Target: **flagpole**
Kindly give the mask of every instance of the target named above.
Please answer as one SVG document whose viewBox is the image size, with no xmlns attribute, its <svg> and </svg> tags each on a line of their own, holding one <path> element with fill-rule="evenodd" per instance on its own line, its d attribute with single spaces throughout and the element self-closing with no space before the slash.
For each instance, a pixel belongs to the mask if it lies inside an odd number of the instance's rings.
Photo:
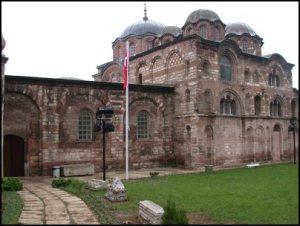
<svg viewBox="0 0 300 226">
<path fill-rule="evenodd" d="M 128 104 L 129 94 L 129 57 L 130 57 L 128 53 L 129 51 L 129 43 L 127 40 L 126 45 L 126 54 L 128 58 L 127 61 L 128 62 L 127 66 L 127 70 L 126 89 L 126 124 L 125 128 L 126 132 L 125 142 L 126 154 L 126 173 L 125 177 L 127 181 L 129 179 L 128 166 L 128 144 L 129 140 L 128 139 L 129 121 L 129 108 Z"/>
</svg>

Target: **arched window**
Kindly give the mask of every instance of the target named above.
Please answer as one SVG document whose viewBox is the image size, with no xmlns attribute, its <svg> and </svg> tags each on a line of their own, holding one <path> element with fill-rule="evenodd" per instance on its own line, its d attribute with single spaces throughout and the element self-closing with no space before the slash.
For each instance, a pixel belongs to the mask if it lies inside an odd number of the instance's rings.
<svg viewBox="0 0 300 226">
<path fill-rule="evenodd" d="M 144 111 L 140 111 L 137 116 L 137 139 L 147 139 L 149 136 L 149 114 L 148 112 L 143 110 Z"/>
<path fill-rule="evenodd" d="M 256 71 L 255 71 L 253 79 L 254 81 L 254 83 L 259 83 L 260 81 L 260 76 L 258 72 Z"/>
<path fill-rule="evenodd" d="M 193 28 L 189 27 L 187 29 L 187 35 L 191 35 L 192 33 L 192 29 Z"/>
<path fill-rule="evenodd" d="M 221 40 L 222 39 L 221 36 L 221 28 L 218 26 L 217 25 L 214 29 L 214 32 L 215 40 Z"/>
<path fill-rule="evenodd" d="M 231 81 L 232 77 L 232 66 L 230 61 L 226 56 L 222 56 L 220 60 L 220 68 L 221 78 L 222 80 Z"/>
<path fill-rule="evenodd" d="M 237 111 L 236 113 L 236 105 L 235 100 L 231 99 L 228 95 L 225 100 L 223 97 L 220 102 L 220 110 L 221 114 L 228 115 L 236 115 Z"/>
<path fill-rule="evenodd" d="M 188 89 L 187 88 L 185 92 L 186 98 L 186 102 L 190 102 L 190 90 Z"/>
<path fill-rule="evenodd" d="M 139 74 L 138 77 L 138 84 L 142 84 L 142 74 Z"/>
<path fill-rule="evenodd" d="M 255 96 L 254 101 L 255 111 L 255 115 L 258 115 L 256 116 L 260 115 L 261 109 L 261 100 L 260 96 Z"/>
<path fill-rule="evenodd" d="M 129 51 L 130 55 L 131 56 L 135 55 L 135 51 L 136 51 L 134 43 L 130 43 L 129 47 Z"/>
<path fill-rule="evenodd" d="M 191 128 L 188 124 L 186 127 L 187 137 L 189 140 L 191 137 Z"/>
<path fill-rule="evenodd" d="M 205 75 L 208 75 L 209 73 L 209 69 L 210 67 L 209 62 L 206 61 L 204 62 L 202 68 L 203 66 L 203 71 Z"/>
<path fill-rule="evenodd" d="M 151 41 L 147 41 L 147 49 L 146 50 L 152 49 L 153 47 L 153 42 Z"/>
<path fill-rule="evenodd" d="M 242 51 L 244 52 L 248 52 L 248 40 L 247 39 L 243 39 L 242 42 Z"/>
<path fill-rule="evenodd" d="M 78 139 L 81 140 L 91 140 L 92 138 L 92 116 L 88 110 L 82 110 L 79 115 L 78 122 Z"/>
<path fill-rule="evenodd" d="M 203 38 L 207 39 L 207 27 L 205 25 L 201 25 L 203 26 L 200 26 L 200 36 Z"/>
<path fill-rule="evenodd" d="M 271 102 L 270 107 L 270 115 L 274 117 L 281 117 L 281 103 L 277 98 Z"/>
<path fill-rule="evenodd" d="M 291 113 L 294 118 L 296 115 L 296 101 L 294 98 L 291 102 Z"/>
<path fill-rule="evenodd" d="M 248 69 L 246 69 L 244 73 L 244 78 L 245 82 L 250 82 L 250 73 Z"/>
<path fill-rule="evenodd" d="M 274 86 L 279 87 L 280 85 L 280 81 L 278 75 L 272 74 L 270 74 L 269 77 L 269 83 L 268 81 L 269 86 Z"/>
</svg>

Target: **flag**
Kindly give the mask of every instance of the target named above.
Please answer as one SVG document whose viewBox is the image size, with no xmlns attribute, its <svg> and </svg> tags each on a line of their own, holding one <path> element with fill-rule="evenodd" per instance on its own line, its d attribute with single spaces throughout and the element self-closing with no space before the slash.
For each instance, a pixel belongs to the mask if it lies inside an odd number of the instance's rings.
<svg viewBox="0 0 300 226">
<path fill-rule="evenodd" d="M 128 74 L 129 68 L 129 43 L 127 40 L 126 45 L 126 55 L 124 59 L 123 70 L 123 89 L 127 90 L 126 91 L 126 96 L 125 94 L 126 99 L 125 104 L 125 134 L 125 163 L 125 179 L 128 180 L 129 178 L 129 162 L 128 164 L 129 159 L 128 152 L 129 134 L 129 91 L 128 78 L 129 72 Z"/>
<path fill-rule="evenodd" d="M 124 59 L 123 68 L 123 89 L 126 89 L 128 85 L 128 67 L 129 55 L 128 42 L 126 42 L 126 55 Z"/>
</svg>

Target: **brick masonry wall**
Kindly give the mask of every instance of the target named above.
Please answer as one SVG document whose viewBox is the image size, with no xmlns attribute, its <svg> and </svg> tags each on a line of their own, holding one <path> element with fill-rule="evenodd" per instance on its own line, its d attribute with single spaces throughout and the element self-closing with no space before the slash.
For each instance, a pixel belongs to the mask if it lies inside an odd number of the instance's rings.
<svg viewBox="0 0 300 226">
<path fill-rule="evenodd" d="M 18 135 L 24 139 L 25 143 L 25 175 L 50 174 L 53 166 L 67 164 L 92 162 L 95 166 L 96 172 L 102 171 L 102 132 L 94 133 L 91 141 L 82 141 L 78 139 L 78 118 L 80 110 L 87 109 L 92 113 L 94 123 L 97 108 L 101 106 L 112 106 L 115 112 L 113 119 L 115 127 L 115 131 L 107 135 L 106 144 L 106 158 L 108 169 L 123 169 L 125 166 L 124 143 L 123 137 L 124 123 L 124 102 L 125 98 L 123 90 L 101 90 L 101 88 L 93 88 L 87 85 L 71 85 L 65 84 L 53 85 L 46 82 L 37 84 L 28 83 L 25 78 L 23 82 L 10 80 L 6 83 L 5 106 L 5 114 L 4 135 L 13 134 Z M 165 129 L 171 126 L 163 126 L 163 115 L 168 118 L 172 108 L 169 94 L 152 93 L 133 91 L 130 94 L 130 141 L 129 150 L 130 156 L 129 163 L 131 169 L 136 168 L 158 166 L 158 160 L 165 150 L 170 150 L 170 143 L 166 142 L 172 132 Z M 150 139 L 137 141 L 136 136 L 136 114 L 142 110 L 147 110 L 150 114 Z M 167 135 L 163 136 L 163 131 L 167 131 Z"/>
</svg>

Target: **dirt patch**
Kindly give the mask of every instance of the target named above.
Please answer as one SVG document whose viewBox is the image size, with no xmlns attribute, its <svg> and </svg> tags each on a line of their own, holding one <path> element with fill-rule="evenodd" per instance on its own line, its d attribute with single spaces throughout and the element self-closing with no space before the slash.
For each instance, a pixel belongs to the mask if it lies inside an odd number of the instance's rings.
<svg viewBox="0 0 300 226">
<path fill-rule="evenodd" d="M 132 211 L 128 212 L 130 211 L 123 212 L 125 211 L 114 211 L 115 216 L 120 223 L 123 224 L 141 224 L 141 223 L 138 218 L 138 216 L 136 212 Z"/>
<path fill-rule="evenodd" d="M 197 213 L 187 213 L 188 220 L 189 224 L 216 224 L 216 222 L 215 222 L 207 216 L 203 214 Z"/>
</svg>

